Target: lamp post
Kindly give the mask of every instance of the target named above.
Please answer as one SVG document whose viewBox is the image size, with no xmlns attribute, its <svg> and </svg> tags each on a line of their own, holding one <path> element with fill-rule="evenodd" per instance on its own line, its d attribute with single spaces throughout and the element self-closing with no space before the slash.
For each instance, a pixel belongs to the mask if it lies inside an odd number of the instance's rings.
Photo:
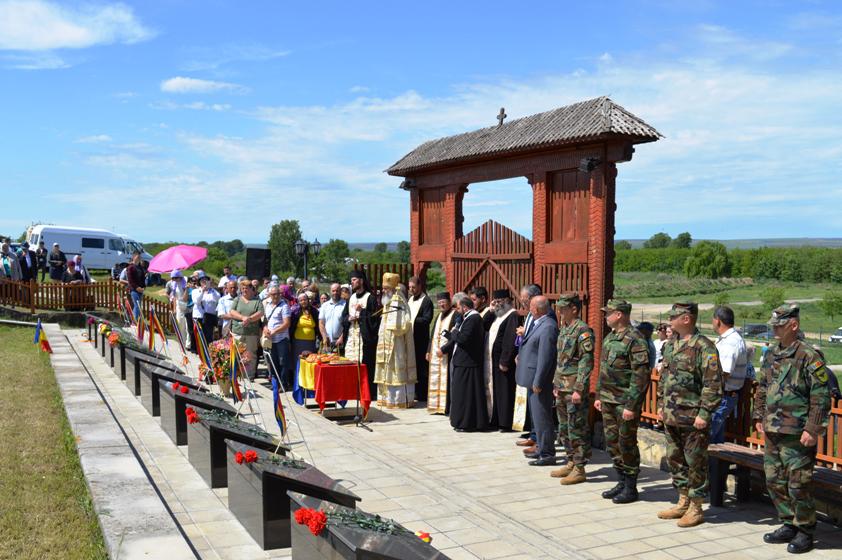
<svg viewBox="0 0 842 560">
<path fill-rule="evenodd" d="M 308 255 L 311 251 L 314 256 L 319 255 L 321 245 L 316 238 L 313 243 L 311 243 L 300 238 L 294 245 L 297 255 L 304 260 L 304 272 L 303 279 L 307 279 L 308 270 L 307 261 Z"/>
</svg>

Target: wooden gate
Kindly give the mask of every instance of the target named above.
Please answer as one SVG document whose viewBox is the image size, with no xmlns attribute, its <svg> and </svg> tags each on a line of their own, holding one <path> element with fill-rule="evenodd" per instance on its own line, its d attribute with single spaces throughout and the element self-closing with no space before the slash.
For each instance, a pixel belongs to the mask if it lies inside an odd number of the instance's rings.
<svg viewBox="0 0 842 560">
<path fill-rule="evenodd" d="M 516 300 L 521 287 L 533 282 L 533 244 L 529 239 L 498 223 L 489 220 L 465 236 L 455 240 L 451 256 L 453 265 L 453 280 L 448 279 L 448 284 L 454 292 L 465 291 L 482 285 L 491 293 L 495 289 L 508 289 Z"/>
</svg>

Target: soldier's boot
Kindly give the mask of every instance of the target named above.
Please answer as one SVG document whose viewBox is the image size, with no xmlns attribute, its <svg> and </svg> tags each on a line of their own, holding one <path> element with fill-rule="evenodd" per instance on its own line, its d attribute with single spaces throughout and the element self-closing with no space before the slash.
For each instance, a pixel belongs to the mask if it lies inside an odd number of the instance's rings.
<svg viewBox="0 0 842 560">
<path fill-rule="evenodd" d="M 622 491 L 625 485 L 625 475 L 622 471 L 618 471 L 618 481 L 616 485 L 610 489 L 605 491 L 601 494 L 603 498 L 608 499 L 612 499 Z"/>
<path fill-rule="evenodd" d="M 703 508 L 702 510 L 703 499 L 699 498 L 692 498 L 690 504 L 685 514 L 681 517 L 677 523 L 677 526 L 683 528 L 687 528 L 696 526 L 704 522 Z"/>
<path fill-rule="evenodd" d="M 771 544 L 776 544 L 789 543 L 797 535 L 798 531 L 793 525 L 785 524 L 772 532 L 766 533 L 763 538 L 764 542 Z"/>
<path fill-rule="evenodd" d="M 585 469 L 584 465 L 575 465 L 575 467 L 570 471 L 568 475 L 563 478 L 560 482 L 561 485 L 571 485 L 581 483 L 586 481 L 586 476 Z"/>
<path fill-rule="evenodd" d="M 624 481 L 625 483 L 623 489 L 617 495 L 612 498 L 613 503 L 618 504 L 625 504 L 637 501 L 639 496 L 636 485 L 637 479 L 637 475 L 626 475 Z"/>
<path fill-rule="evenodd" d="M 690 505 L 690 500 L 686 491 L 680 491 L 679 498 L 677 504 L 666 510 L 660 511 L 657 515 L 659 519 L 681 519 L 687 511 Z"/>
<path fill-rule="evenodd" d="M 794 554 L 799 554 L 809 552 L 813 547 L 813 539 L 812 535 L 799 530 L 797 535 L 791 540 L 787 547 L 787 552 Z"/>
<path fill-rule="evenodd" d="M 568 463 L 561 467 L 550 472 L 550 476 L 554 478 L 563 478 L 569 475 L 572 470 L 573 470 L 574 466 L 572 462 L 568 462 Z"/>
</svg>

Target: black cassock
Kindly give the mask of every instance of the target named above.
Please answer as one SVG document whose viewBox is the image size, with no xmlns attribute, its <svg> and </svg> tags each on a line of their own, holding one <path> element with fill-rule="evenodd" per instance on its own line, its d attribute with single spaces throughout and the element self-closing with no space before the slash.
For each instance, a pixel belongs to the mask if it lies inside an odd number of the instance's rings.
<svg viewBox="0 0 842 560">
<path fill-rule="evenodd" d="M 423 299 L 418 312 L 413 321 L 413 335 L 415 351 L 417 382 L 415 392 L 416 400 L 421 401 L 426 401 L 428 392 L 429 364 L 426 358 L 426 354 L 430 343 L 430 327 L 433 317 L 433 305 L 431 300 L 425 293 L 421 297 Z"/>
<path fill-rule="evenodd" d="M 508 430 L 512 429 L 515 394 L 516 390 L 515 376 L 517 348 L 515 347 L 516 331 L 521 319 L 518 313 L 514 311 L 500 324 L 491 348 L 493 392 L 493 406 L 491 422 L 492 427 Z M 508 371 L 504 373 L 499 369 L 501 365 L 507 367 Z"/>
<path fill-rule="evenodd" d="M 358 318 L 362 343 L 362 363 L 366 364 L 370 391 L 373 399 L 376 398 L 376 386 L 374 382 L 375 376 L 377 342 L 380 322 L 380 314 L 375 316 L 374 313 L 378 310 L 378 306 L 375 294 L 371 293 L 368 298 L 366 307 L 361 310 Z M 350 327 L 349 312 L 350 302 L 344 306 L 341 317 L 343 328 L 343 339 L 347 345 Z"/>
<path fill-rule="evenodd" d="M 468 431 L 486 430 L 489 423 L 484 383 L 483 356 L 485 334 L 482 319 L 478 313 L 474 312 L 465 316 L 459 328 L 450 331 L 449 340 L 442 348 L 443 353 L 453 348 L 450 390 L 450 423 L 453 428 Z"/>
</svg>

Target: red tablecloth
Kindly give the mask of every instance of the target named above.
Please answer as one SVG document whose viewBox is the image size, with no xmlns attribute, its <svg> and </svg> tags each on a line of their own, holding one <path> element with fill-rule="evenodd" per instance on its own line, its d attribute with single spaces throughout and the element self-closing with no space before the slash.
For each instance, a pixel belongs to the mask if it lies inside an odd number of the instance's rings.
<svg viewBox="0 0 842 560">
<path fill-rule="evenodd" d="M 317 364 L 315 370 L 315 399 L 321 410 L 325 409 L 325 403 L 329 401 L 352 400 L 357 400 L 358 396 L 357 387 L 357 376 L 358 368 L 357 364 L 349 365 L 339 365 Z M 371 401 L 366 364 L 359 364 L 359 375 L 360 403 L 366 416 L 367 415 Z"/>
</svg>

